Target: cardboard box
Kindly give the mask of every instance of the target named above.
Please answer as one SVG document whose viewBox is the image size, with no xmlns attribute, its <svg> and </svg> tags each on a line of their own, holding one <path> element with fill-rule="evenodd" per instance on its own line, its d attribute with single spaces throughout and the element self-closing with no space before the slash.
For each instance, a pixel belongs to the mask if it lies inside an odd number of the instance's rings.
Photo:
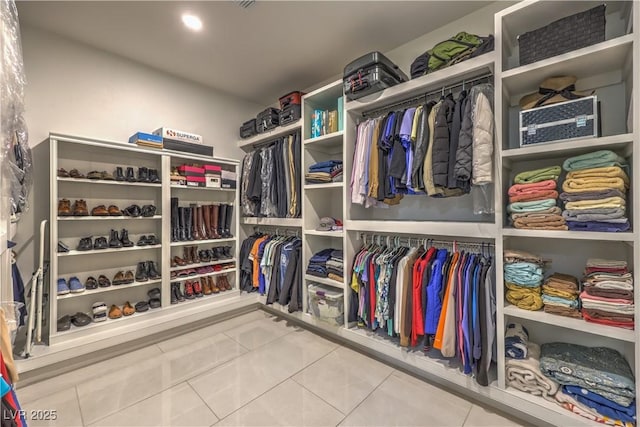
<svg viewBox="0 0 640 427">
<path fill-rule="evenodd" d="M 156 129 L 153 133 L 154 135 L 158 135 L 165 139 L 190 143 L 198 144 L 203 145 L 203 137 L 200 135 L 175 129 L 174 128 L 162 127 L 163 128 Z"/>
<path fill-rule="evenodd" d="M 232 189 L 236 189 L 237 187 L 237 181 L 235 180 L 230 180 L 222 179 L 221 182 L 221 188 Z"/>
<path fill-rule="evenodd" d="M 204 167 L 205 171 L 205 175 L 221 175 L 222 170 L 221 166 L 215 165 L 206 164 Z"/>
<path fill-rule="evenodd" d="M 132 144 L 136 144 L 143 145 L 139 143 L 146 143 L 151 144 L 154 146 L 158 145 L 162 149 L 163 142 L 163 138 L 157 135 L 141 132 L 137 132 L 130 137 L 128 142 Z"/>
<path fill-rule="evenodd" d="M 204 176 L 187 176 L 186 179 L 186 185 L 189 187 L 205 187 L 206 185 L 206 180 Z"/>
<path fill-rule="evenodd" d="M 233 171 L 222 170 L 221 177 L 223 179 L 227 180 L 231 180 L 236 181 L 237 179 L 237 173 Z"/>
<path fill-rule="evenodd" d="M 199 177 L 204 177 L 205 173 L 205 168 L 187 165 L 182 165 L 177 168 L 179 169 L 178 170 L 179 174 L 188 177 L 192 176 Z"/>
</svg>

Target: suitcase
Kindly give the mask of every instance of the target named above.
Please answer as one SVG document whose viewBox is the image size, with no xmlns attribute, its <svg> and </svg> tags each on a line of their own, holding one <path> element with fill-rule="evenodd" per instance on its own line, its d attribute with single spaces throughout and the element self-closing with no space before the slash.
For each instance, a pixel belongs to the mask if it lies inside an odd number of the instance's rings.
<svg viewBox="0 0 640 427">
<path fill-rule="evenodd" d="M 343 75 L 344 92 L 349 100 L 354 100 L 409 80 L 406 75 L 400 68 L 379 52 L 372 52 L 353 61 L 345 67 Z"/>
<path fill-rule="evenodd" d="M 239 133 L 240 137 L 244 139 L 249 138 L 256 135 L 257 133 L 256 123 L 256 119 L 252 119 L 248 121 L 243 123 L 239 130 Z"/>
<path fill-rule="evenodd" d="M 294 91 L 279 98 L 280 107 L 282 111 L 290 105 L 301 105 L 301 99 L 304 94 L 299 91 Z"/>
<path fill-rule="evenodd" d="M 256 122 L 257 133 L 263 133 L 272 129 L 273 129 L 279 125 L 279 116 L 280 110 L 272 107 L 271 106 L 257 115 Z"/>
<path fill-rule="evenodd" d="M 301 118 L 301 105 L 291 104 L 287 107 L 282 109 L 279 116 L 279 121 L 281 126 L 287 125 L 291 123 L 295 122 Z"/>
</svg>

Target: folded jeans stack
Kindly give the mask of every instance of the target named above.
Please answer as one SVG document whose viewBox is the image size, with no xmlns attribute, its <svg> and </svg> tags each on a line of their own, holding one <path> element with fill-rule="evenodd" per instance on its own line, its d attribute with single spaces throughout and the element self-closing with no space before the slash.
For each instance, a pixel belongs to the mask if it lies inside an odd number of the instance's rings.
<svg viewBox="0 0 640 427">
<path fill-rule="evenodd" d="M 579 284 L 577 278 L 570 275 L 559 273 L 554 273 L 544 283 L 542 289 L 542 297 L 545 312 L 570 317 L 581 318 L 581 314 L 579 308 L 579 302 L 578 298 L 579 292 Z"/>
<path fill-rule="evenodd" d="M 570 230 L 585 231 L 619 232 L 629 230 L 630 226 L 626 213 L 626 194 L 629 188 L 629 179 L 626 170 L 626 161 L 613 152 L 606 150 L 602 150 L 567 159 L 562 166 L 568 173 L 562 187 L 564 192 L 559 196 L 565 204 L 565 210 L 562 214 Z"/>
<path fill-rule="evenodd" d="M 543 262 L 541 258 L 529 253 L 512 250 L 505 250 L 504 255 L 504 278 L 506 290 L 505 295 L 508 302 L 520 308 L 533 311 L 542 309 L 543 303 L 541 296 L 541 287 L 543 280 Z"/>
<path fill-rule="evenodd" d="M 307 184 L 317 184 L 335 182 L 343 182 L 343 165 L 341 160 L 330 160 L 327 161 L 316 163 L 310 166 L 308 171 L 305 175 L 305 180 Z"/>
<path fill-rule="evenodd" d="M 326 263 L 328 275 L 329 278 L 337 281 L 342 282 L 344 275 L 344 259 L 342 250 L 333 250 L 330 259 Z"/>
<path fill-rule="evenodd" d="M 580 296 L 582 307 L 582 312 L 584 319 L 590 322 L 625 328 L 634 330 L 634 313 L 635 309 L 632 274 L 628 270 L 626 261 L 594 259 L 588 259 L 585 271 L 585 277 L 583 281 L 583 290 Z"/>
<path fill-rule="evenodd" d="M 329 249 L 324 249 L 317 253 L 312 256 L 307 267 L 306 274 L 313 275 L 313 276 L 327 278 L 329 273 L 328 270 L 327 263 L 331 258 L 331 256 L 335 249 L 327 248 Z"/>
<path fill-rule="evenodd" d="M 587 347 L 574 344 L 556 342 L 541 345 L 540 369 L 543 374 L 563 386 L 556 395 L 556 401 L 562 406 L 585 417 L 608 424 L 625 426 L 635 422 L 635 380 L 631 369 L 625 358 L 618 351 L 604 347 Z"/>
<path fill-rule="evenodd" d="M 514 178 L 514 184 L 508 189 L 509 203 L 507 209 L 510 214 L 510 219 L 514 227 L 522 229 L 555 230 L 567 230 L 565 219 L 561 215 L 561 210 L 556 206 L 558 197 L 557 186 L 557 180 L 561 172 L 560 166 L 552 166 L 520 173 Z"/>
</svg>

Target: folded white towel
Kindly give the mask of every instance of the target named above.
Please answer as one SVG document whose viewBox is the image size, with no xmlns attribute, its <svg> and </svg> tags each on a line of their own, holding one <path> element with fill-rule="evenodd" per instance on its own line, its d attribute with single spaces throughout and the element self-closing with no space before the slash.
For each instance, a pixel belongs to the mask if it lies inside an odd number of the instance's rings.
<svg viewBox="0 0 640 427">
<path fill-rule="evenodd" d="M 555 402 L 554 396 L 558 390 L 559 386 L 557 383 L 543 375 L 540 369 L 540 348 L 536 343 L 529 342 L 527 346 L 528 350 L 528 354 L 526 359 L 516 359 L 506 358 L 506 377 L 508 385 L 525 392 L 542 397 L 550 401 Z"/>
</svg>

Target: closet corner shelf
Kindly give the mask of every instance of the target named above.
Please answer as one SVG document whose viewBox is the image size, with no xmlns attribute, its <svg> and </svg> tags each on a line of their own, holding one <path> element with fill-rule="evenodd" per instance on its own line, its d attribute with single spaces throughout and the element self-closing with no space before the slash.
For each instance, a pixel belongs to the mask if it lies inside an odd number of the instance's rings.
<svg viewBox="0 0 640 427">
<path fill-rule="evenodd" d="M 504 315 L 546 324 L 591 334 L 608 337 L 619 340 L 630 342 L 635 342 L 635 332 L 631 330 L 592 323 L 586 321 L 582 319 L 573 318 L 547 313 L 542 310 L 538 311 L 533 311 L 521 309 L 511 304 L 506 303 L 503 311 Z"/>
<path fill-rule="evenodd" d="M 183 301 L 176 304 L 172 304 L 166 307 L 167 308 L 163 307 L 163 310 L 185 307 L 186 306 L 204 304 L 208 305 L 210 304 L 214 304 L 240 296 L 240 292 L 237 288 L 232 288 L 231 290 L 222 292 L 215 294 L 213 293 L 209 295 L 203 295 L 203 297 L 196 297 L 192 299 L 186 299 Z"/>
<path fill-rule="evenodd" d="M 293 227 L 302 227 L 302 218 L 267 218 L 249 217 L 245 217 L 241 219 L 244 225 L 261 225 L 270 226 Z"/>
<path fill-rule="evenodd" d="M 535 91 L 544 78 L 559 75 L 575 75 L 579 79 L 608 72 L 615 69 L 622 69 L 626 61 L 631 55 L 633 47 L 633 33 L 622 36 L 564 54 L 508 70 L 502 73 L 502 79 L 503 85 L 512 96 L 518 96 L 525 93 Z"/>
<path fill-rule="evenodd" d="M 56 253 L 60 257 L 73 256 L 92 255 L 96 255 L 108 253 L 126 252 L 139 250 L 158 249 L 163 246 L 159 243 L 158 245 L 138 246 L 118 248 L 109 248 L 105 249 L 97 250 L 84 251 L 72 250 L 68 252 Z"/>
<path fill-rule="evenodd" d="M 171 185 L 172 190 L 173 189 L 177 189 L 196 190 L 205 190 L 223 192 L 234 192 L 237 190 L 235 189 L 230 188 L 212 187 L 191 187 L 183 185 Z"/>
<path fill-rule="evenodd" d="M 360 113 L 373 110 L 437 89 L 441 87 L 461 82 L 467 79 L 471 79 L 488 73 L 493 72 L 496 55 L 495 50 L 474 58 L 466 60 L 457 64 L 388 88 L 371 96 L 364 97 L 360 100 L 349 101 L 345 103 L 345 109 L 351 112 Z"/>
<path fill-rule="evenodd" d="M 91 184 L 104 184 L 108 185 L 131 186 L 135 186 L 148 187 L 161 188 L 162 184 L 160 183 L 129 182 L 123 181 L 107 180 L 103 180 L 81 179 L 73 178 L 57 177 L 57 181 L 62 182 L 69 182 Z"/>
<path fill-rule="evenodd" d="M 219 271 L 189 276 L 171 278 L 171 282 L 182 282 L 199 279 L 205 277 L 210 277 L 217 276 L 225 274 L 236 274 L 236 267 L 232 268 L 226 269 Z M 189 267 L 184 267 L 187 268 Z"/>
<path fill-rule="evenodd" d="M 341 238 L 343 237 L 344 233 L 342 230 L 336 231 L 327 231 L 309 230 L 305 230 L 304 233 L 305 235 L 318 236 L 332 237 Z"/>
<path fill-rule="evenodd" d="M 184 246 L 195 246 L 214 243 L 226 243 L 233 242 L 237 239 L 234 237 L 229 238 L 213 239 L 201 240 L 183 241 L 171 242 L 171 247 Z"/>
<path fill-rule="evenodd" d="M 344 289 L 344 283 L 333 280 L 329 278 L 324 278 L 311 275 L 307 274 L 305 274 L 305 280 L 309 282 L 313 282 L 326 285 L 337 288 L 342 289 Z"/>
<path fill-rule="evenodd" d="M 494 239 L 496 235 L 496 227 L 494 223 L 468 222 L 426 221 L 405 221 L 367 220 L 347 220 L 345 223 L 345 229 L 349 231 L 392 233 L 431 236 L 437 236 L 491 239 Z"/>
<path fill-rule="evenodd" d="M 329 146 L 342 146 L 343 142 L 344 130 L 339 131 L 313 138 L 303 140 L 303 145 L 309 147 L 315 147 L 316 145 Z"/>
<path fill-rule="evenodd" d="M 112 285 L 108 287 L 102 288 L 98 288 L 94 290 L 86 290 L 80 293 L 71 293 L 64 295 L 57 295 L 56 298 L 58 300 L 62 300 L 69 299 L 86 296 L 90 296 L 104 293 L 109 292 L 123 290 L 155 284 L 161 283 L 163 279 L 158 279 L 154 280 L 150 280 L 143 282 L 135 282 L 131 284 L 123 285 Z"/>
<path fill-rule="evenodd" d="M 232 258 L 230 259 L 223 259 L 216 261 L 205 262 L 194 264 L 190 264 L 183 266 L 172 267 L 171 266 L 170 271 L 176 271 L 186 269 L 194 269 L 196 268 L 210 266 L 222 264 L 234 262 L 236 262 L 236 258 Z"/>
<path fill-rule="evenodd" d="M 607 149 L 615 151 L 621 150 L 626 158 L 631 153 L 633 141 L 633 133 L 628 133 L 596 138 L 579 139 L 570 141 L 544 144 L 536 144 L 529 146 L 518 148 L 502 150 L 501 156 L 503 160 L 512 161 L 521 161 L 554 158 L 567 158 L 572 156 L 586 153 L 597 150 Z"/>
<path fill-rule="evenodd" d="M 551 238 L 558 239 L 593 240 L 596 241 L 609 241 L 632 242 L 634 241 L 634 232 L 591 232 L 579 231 L 557 230 L 534 230 L 510 228 L 504 227 L 502 233 L 504 236 L 515 237 Z"/>
<path fill-rule="evenodd" d="M 97 221 L 120 220 L 159 220 L 163 217 L 161 215 L 157 215 L 149 217 L 133 217 L 121 215 L 122 216 L 75 216 L 57 217 L 57 221 Z"/>
<path fill-rule="evenodd" d="M 332 183 L 312 184 L 305 184 L 304 187 L 305 190 L 321 189 L 342 188 L 344 183 L 342 182 L 330 182 Z"/>
<path fill-rule="evenodd" d="M 279 126 L 272 130 L 255 136 L 247 139 L 241 140 L 238 143 L 238 147 L 245 150 L 250 151 L 254 145 L 270 141 L 293 132 L 297 129 L 301 128 L 302 124 L 302 120 L 298 120 L 298 121 L 288 125 L 284 126 Z"/>
</svg>

